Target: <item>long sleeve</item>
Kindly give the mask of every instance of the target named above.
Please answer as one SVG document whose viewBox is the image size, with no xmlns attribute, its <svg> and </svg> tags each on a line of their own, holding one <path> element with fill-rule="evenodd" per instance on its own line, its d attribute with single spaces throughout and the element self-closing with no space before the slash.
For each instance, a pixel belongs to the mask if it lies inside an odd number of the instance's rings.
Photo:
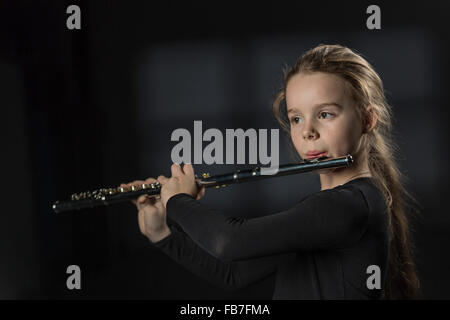
<svg viewBox="0 0 450 320">
<path fill-rule="evenodd" d="M 357 243 L 364 233 L 368 225 L 369 211 L 368 205 L 361 191 L 351 186 L 346 186 L 318 192 L 307 197 L 290 209 L 266 216 L 249 219 L 237 217 L 228 217 L 216 210 L 210 208 L 186 194 L 178 194 L 170 198 L 167 203 L 167 216 L 178 223 L 193 241 L 213 256 L 225 261 L 232 261 L 293 252 L 301 252 L 326 250 L 346 248 Z"/>
<path fill-rule="evenodd" d="M 243 288 L 252 283 L 267 277 L 275 272 L 281 258 L 281 256 L 272 256 L 241 261 L 225 262 L 214 257 L 194 243 L 183 231 L 174 225 L 170 225 L 171 233 L 169 236 L 157 242 L 151 244 L 161 250 L 173 260 L 191 272 L 217 286 L 229 291 Z"/>
</svg>

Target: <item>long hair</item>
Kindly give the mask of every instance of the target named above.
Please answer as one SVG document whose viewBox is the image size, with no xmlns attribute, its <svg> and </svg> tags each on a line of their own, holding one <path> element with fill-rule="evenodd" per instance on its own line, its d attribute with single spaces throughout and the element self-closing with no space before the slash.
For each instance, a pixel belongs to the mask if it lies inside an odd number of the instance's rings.
<svg viewBox="0 0 450 320">
<path fill-rule="evenodd" d="M 368 105 L 372 106 L 378 120 L 374 129 L 361 137 L 361 145 L 366 153 L 369 167 L 374 182 L 383 195 L 387 207 L 389 235 L 388 262 L 384 287 L 385 299 L 413 299 L 418 297 L 419 289 L 419 282 L 413 258 L 414 247 L 411 235 L 407 209 L 413 209 L 417 212 L 414 199 L 406 190 L 404 186 L 404 177 L 398 167 L 395 154 L 399 151 L 392 134 L 392 110 L 386 100 L 382 81 L 371 65 L 360 55 L 348 48 L 338 45 L 326 45 L 322 44 L 304 53 L 291 68 L 284 71 L 284 86 L 277 95 L 273 104 L 273 111 L 277 120 L 283 129 L 288 133 L 290 132 L 290 124 L 287 118 L 286 109 L 281 103 L 285 98 L 285 89 L 291 77 L 297 74 L 310 74 L 316 72 L 322 72 L 338 76 L 345 81 L 355 103 L 360 120 L 364 114 Z"/>
</svg>

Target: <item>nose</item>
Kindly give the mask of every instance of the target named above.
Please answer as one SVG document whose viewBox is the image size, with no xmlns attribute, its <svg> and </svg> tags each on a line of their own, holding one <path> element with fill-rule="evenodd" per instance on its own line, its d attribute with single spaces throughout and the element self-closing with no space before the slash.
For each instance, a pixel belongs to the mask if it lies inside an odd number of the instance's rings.
<svg viewBox="0 0 450 320">
<path fill-rule="evenodd" d="M 305 140 L 316 139 L 318 138 L 318 133 L 317 131 L 311 122 L 312 121 L 308 121 L 304 126 L 302 131 L 303 137 Z"/>
</svg>

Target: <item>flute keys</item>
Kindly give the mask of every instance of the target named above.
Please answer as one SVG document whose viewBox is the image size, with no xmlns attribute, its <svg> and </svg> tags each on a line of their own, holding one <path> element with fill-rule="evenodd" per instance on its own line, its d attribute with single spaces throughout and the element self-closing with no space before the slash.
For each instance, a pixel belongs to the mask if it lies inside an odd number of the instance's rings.
<svg viewBox="0 0 450 320">
<path fill-rule="evenodd" d="M 154 182 L 156 183 L 151 183 L 150 186 L 151 189 L 156 189 L 161 186 L 159 182 Z"/>
<path fill-rule="evenodd" d="M 132 185 L 131 187 L 131 191 L 135 191 L 140 190 L 142 189 L 142 185 Z"/>
<path fill-rule="evenodd" d="M 72 194 L 71 196 L 71 200 L 74 201 L 80 200 L 88 198 L 92 196 L 91 192 L 87 191 L 89 192 L 84 192 Z"/>
<path fill-rule="evenodd" d="M 126 187 L 119 187 L 119 192 L 122 193 L 129 192 L 131 189 L 132 188 Z"/>
</svg>

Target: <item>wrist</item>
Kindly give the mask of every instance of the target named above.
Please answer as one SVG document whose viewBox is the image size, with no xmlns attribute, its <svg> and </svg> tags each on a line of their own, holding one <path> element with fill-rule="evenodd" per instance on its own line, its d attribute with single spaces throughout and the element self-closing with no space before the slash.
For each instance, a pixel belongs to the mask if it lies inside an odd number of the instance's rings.
<svg viewBox="0 0 450 320">
<path fill-rule="evenodd" d="M 163 203 L 165 208 L 167 209 L 167 205 L 170 201 L 173 198 L 177 198 L 183 196 L 188 196 L 194 199 L 195 199 L 192 195 L 186 192 L 178 192 L 180 193 L 176 193 L 170 196 L 165 202 L 166 203 Z"/>
<path fill-rule="evenodd" d="M 171 234 L 171 232 L 170 228 L 166 225 L 161 229 L 149 232 L 146 235 L 149 240 L 153 243 L 160 241 L 167 237 Z"/>
</svg>

